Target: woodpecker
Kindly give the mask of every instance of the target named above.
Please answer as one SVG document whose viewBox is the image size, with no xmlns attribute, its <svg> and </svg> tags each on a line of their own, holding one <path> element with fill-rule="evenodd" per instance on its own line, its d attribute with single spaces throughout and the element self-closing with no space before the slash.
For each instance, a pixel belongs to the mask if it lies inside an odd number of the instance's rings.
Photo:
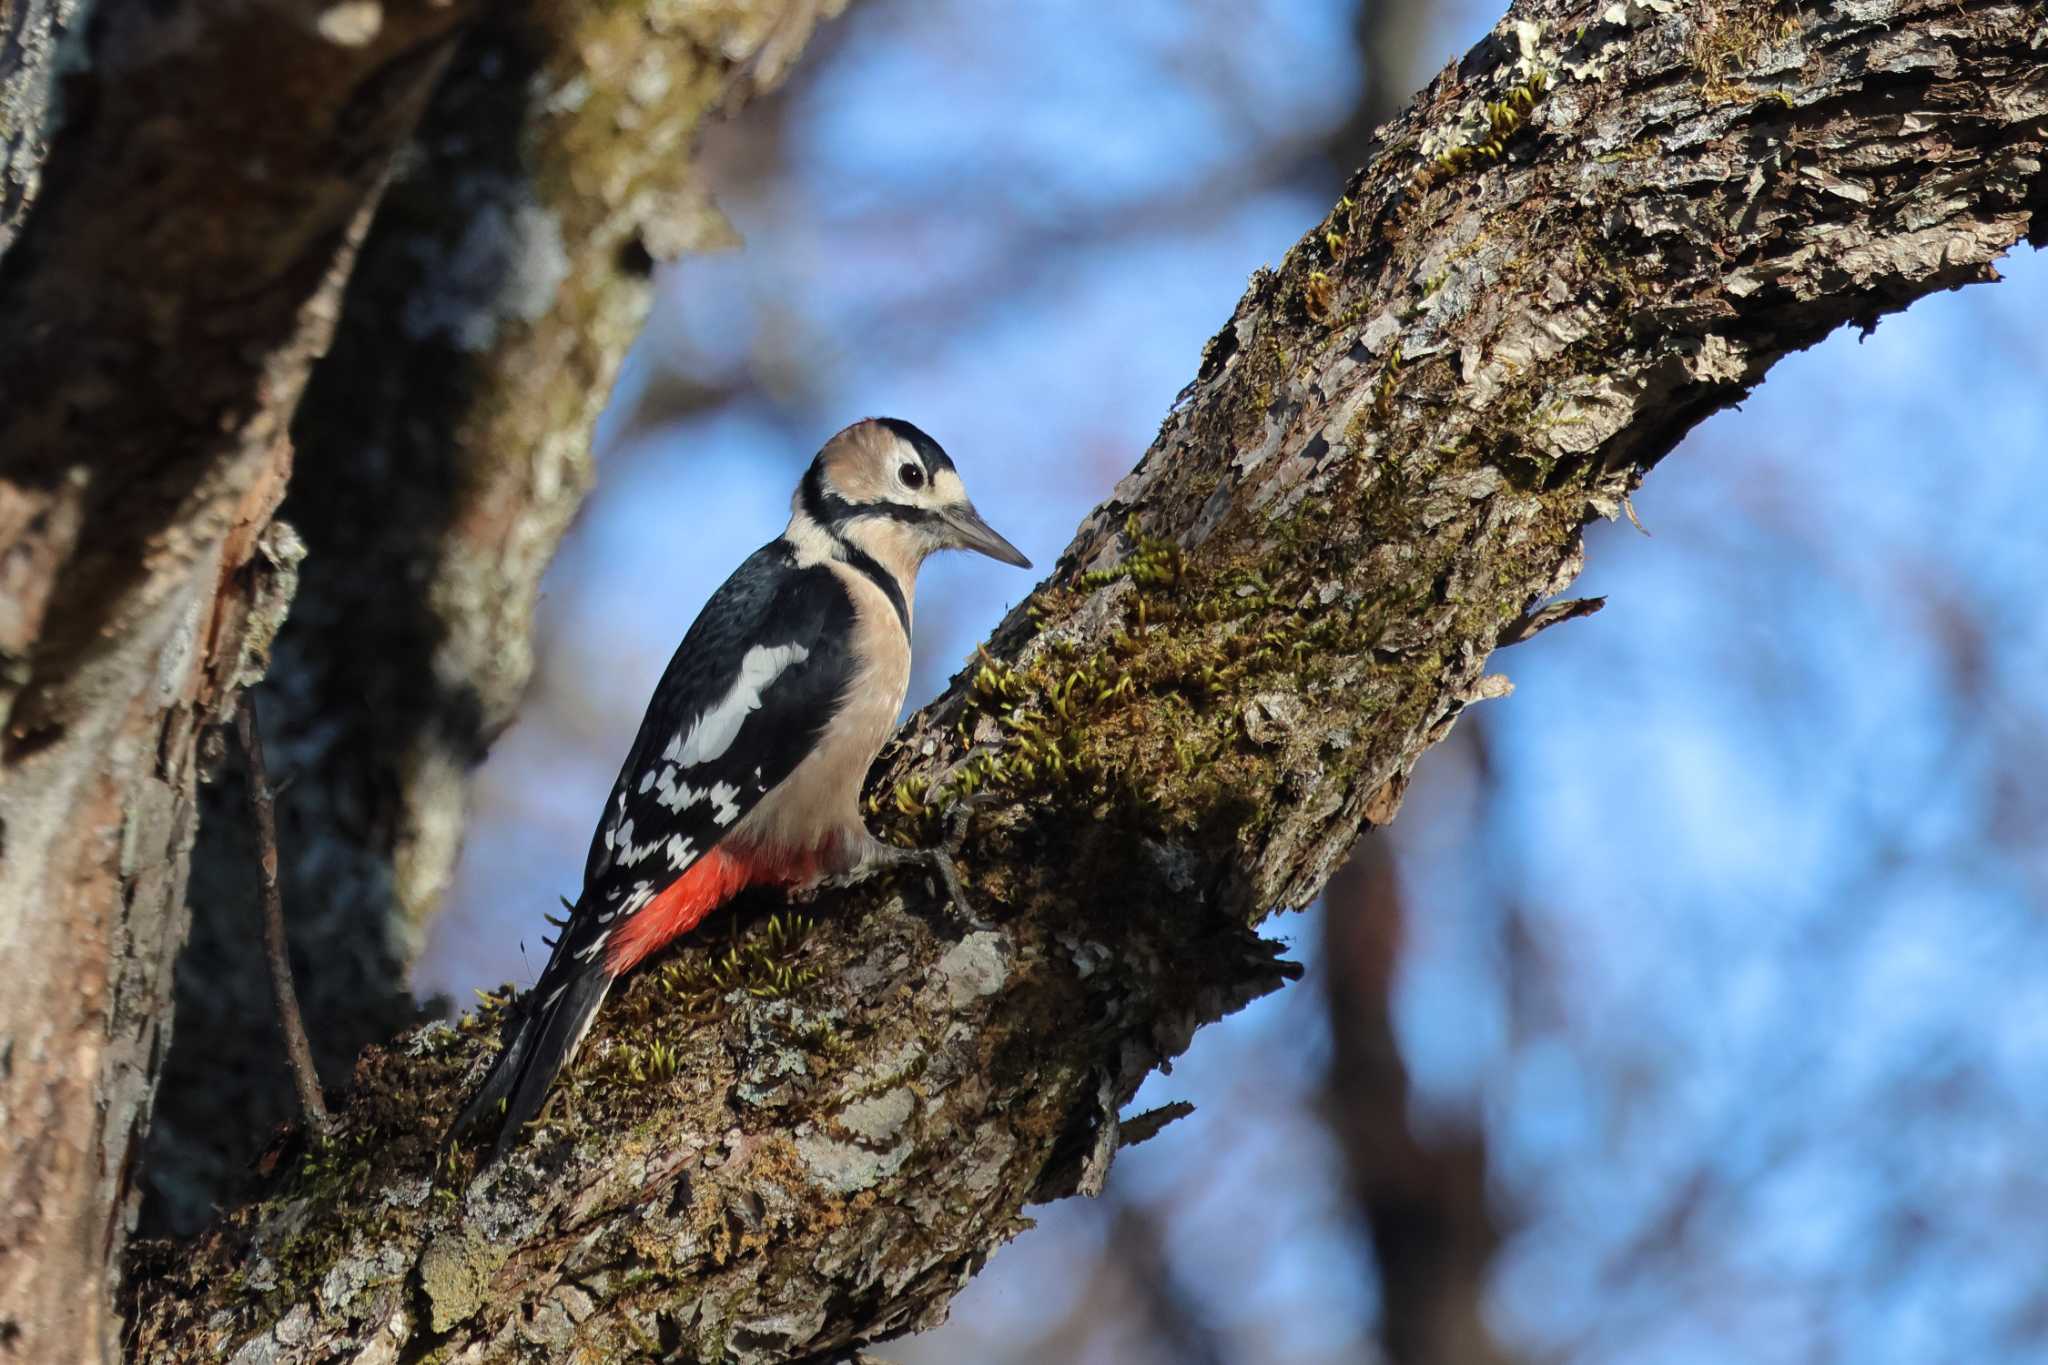
<svg viewBox="0 0 2048 1365">
<path fill-rule="evenodd" d="M 659 682 L 592 838 L 581 889 L 510 1039 L 451 1132 L 459 1134 L 504 1100 L 506 1118 L 490 1160 L 501 1158 L 539 1109 L 554 1079 L 572 1058 L 613 981 L 751 885 L 805 888 L 921 861 L 939 874 L 957 905 L 966 908 L 945 849 L 901 849 L 875 839 L 861 817 L 858 800 L 866 773 L 896 723 L 909 679 L 912 606 L 917 570 L 929 553 L 966 548 L 1026 569 L 1030 561 L 978 515 L 947 452 L 909 422 L 885 418 L 860 421 L 834 435 L 816 455 L 795 491 L 784 533 L 749 556 L 711 597 L 687 632 Z"/>
</svg>

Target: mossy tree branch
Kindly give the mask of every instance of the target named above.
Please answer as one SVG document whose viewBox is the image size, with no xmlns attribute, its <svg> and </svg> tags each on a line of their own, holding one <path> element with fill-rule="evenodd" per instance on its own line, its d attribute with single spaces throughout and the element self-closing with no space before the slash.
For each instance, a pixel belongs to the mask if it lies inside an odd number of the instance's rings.
<svg viewBox="0 0 2048 1365">
<path fill-rule="evenodd" d="M 1253 931 L 1269 913 L 1313 898 L 1363 827 L 1391 819 L 1414 761 L 1472 701 L 1503 694 L 1488 656 L 1577 573 L 1587 521 L 1610 516 L 1690 426 L 1745 394 L 1781 356 L 1933 291 L 1979 280 L 2015 241 L 2048 239 L 2048 26 L 2028 3 L 1856 0 L 1791 6 L 1527 3 L 1391 126 L 1332 214 L 1253 284 L 1144 458 L 949 692 L 914 720 L 876 778 L 876 820 L 917 836 L 960 794 L 983 794 L 966 860 L 996 930 L 961 935 L 923 886 L 848 897 L 806 935 L 737 918 L 747 949 L 720 968 L 688 954 L 640 977 L 609 1008 L 550 1112 L 511 1162 L 477 1179 L 472 1151 L 436 1156 L 443 1129 L 489 1052 L 489 1019 L 425 1029 L 364 1057 L 337 1136 L 279 1157 L 275 1189 L 186 1249 L 161 1249 L 133 1283 L 136 1360 L 506 1359 L 544 1350 L 563 1358 L 818 1359 L 931 1323 L 1036 1200 L 1099 1187 L 1118 1145 L 1118 1108 L 1203 1025 L 1281 982 L 1289 970 Z"/>
</svg>

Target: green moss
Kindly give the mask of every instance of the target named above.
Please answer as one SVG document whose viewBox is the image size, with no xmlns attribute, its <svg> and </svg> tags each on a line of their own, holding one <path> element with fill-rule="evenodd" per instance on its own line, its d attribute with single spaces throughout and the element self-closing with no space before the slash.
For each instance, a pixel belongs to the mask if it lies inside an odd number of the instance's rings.
<svg viewBox="0 0 2048 1365">
<path fill-rule="evenodd" d="M 1771 4 L 1733 10 L 1713 27 L 1697 27 L 1687 45 L 1687 55 L 1700 76 L 1705 97 L 1724 102 L 1750 98 L 1775 98 L 1790 107 L 1792 100 L 1784 91 L 1761 95 L 1736 79 L 1739 73 L 1753 66 L 1769 44 L 1797 34 L 1800 24 L 1794 15 L 1775 13 Z"/>
<path fill-rule="evenodd" d="M 1662 153 L 1662 144 L 1653 136 L 1646 136 L 1624 148 L 1597 155 L 1593 160 L 1598 164 L 1605 165 L 1654 158 Z"/>
<path fill-rule="evenodd" d="M 1148 535 L 1142 529 L 1136 516 L 1132 515 L 1126 522 L 1123 534 L 1132 542 L 1133 550 L 1117 564 L 1107 569 L 1090 571 L 1081 575 L 1078 582 L 1082 590 L 1089 591 L 1128 579 L 1147 589 L 1170 589 L 1180 582 L 1185 566 L 1184 554 L 1178 542 L 1170 538 Z"/>
<path fill-rule="evenodd" d="M 360 1243 L 389 1240 L 448 1216 L 450 1202 L 443 1196 L 454 1169 L 444 1168 L 438 1139 L 447 1115 L 460 1105 L 468 1051 L 429 1031 L 414 1036 L 414 1046 L 405 1053 L 369 1048 L 357 1065 L 349 1108 L 333 1134 L 303 1138 L 274 1195 L 234 1213 L 233 1222 L 244 1228 L 279 1227 L 290 1229 L 282 1238 L 253 1246 L 219 1282 L 233 1299 L 251 1300 L 271 1317 L 303 1302 L 325 1314 L 318 1290 L 340 1259 Z M 383 1197 L 408 1177 L 427 1182 L 423 1197 L 413 1205 Z M 485 1027 L 499 1007 L 497 997 L 487 997 L 483 1008 L 448 1037 Z"/>
<path fill-rule="evenodd" d="M 1348 523 L 1401 520 L 1411 480 L 1429 477 L 1441 461 L 1431 454 L 1404 472 L 1391 464 L 1375 470 L 1362 492 L 1305 497 L 1278 520 L 1240 512 L 1193 557 L 1173 541 L 1126 524 L 1127 552 L 1116 566 L 1047 590 L 1043 620 L 1062 621 L 1093 595 L 1109 591 L 1121 619 L 1101 648 L 1081 657 L 1053 642 L 1016 665 L 984 656 L 974 671 L 953 732 L 963 755 L 937 785 L 906 782 L 870 808 L 927 824 L 954 799 L 990 791 L 1041 812 L 1074 812 L 1162 830 L 1229 827 L 1244 837 L 1269 819 L 1283 754 L 1249 734 L 1245 708 L 1264 692 L 1299 694 L 1338 685 L 1424 704 L 1435 693 L 1412 676 L 1416 661 L 1375 657 L 1375 645 L 1390 623 L 1417 609 L 1404 593 L 1361 600 L 1346 592 L 1329 595 L 1363 551 Z M 1430 658 L 1420 665 L 1440 677 L 1444 661 Z"/>
<path fill-rule="evenodd" d="M 1402 364 L 1402 345 L 1397 341 L 1393 346 L 1382 369 L 1381 376 L 1376 386 L 1373 407 L 1375 414 L 1383 418 L 1390 414 Z"/>
<path fill-rule="evenodd" d="M 1508 142 L 1526 123 L 1531 112 L 1547 91 L 1550 75 L 1539 68 L 1507 90 L 1501 99 L 1480 105 L 1483 124 L 1469 141 L 1448 147 L 1417 175 L 1417 188 L 1426 188 L 1442 177 L 1456 175 L 1497 161 L 1503 156 Z"/>
<path fill-rule="evenodd" d="M 666 1035 L 676 1021 L 709 1012 L 735 990 L 757 999 L 778 999 L 796 994 L 817 982 L 819 969 L 800 960 L 817 923 L 814 915 L 779 910 L 746 924 L 731 919 L 723 948 L 689 944 L 655 967 L 635 974 L 606 1010 L 606 1033 L 611 1039 L 597 1073 L 625 1085 L 661 1084 L 673 1078 L 683 1061 Z"/>
<path fill-rule="evenodd" d="M 509 1250 L 472 1234 L 446 1234 L 430 1243 L 419 1260 L 418 1273 L 420 1288 L 429 1302 L 431 1331 L 443 1333 L 473 1315 L 485 1302 L 490 1277 L 508 1259 Z"/>
</svg>

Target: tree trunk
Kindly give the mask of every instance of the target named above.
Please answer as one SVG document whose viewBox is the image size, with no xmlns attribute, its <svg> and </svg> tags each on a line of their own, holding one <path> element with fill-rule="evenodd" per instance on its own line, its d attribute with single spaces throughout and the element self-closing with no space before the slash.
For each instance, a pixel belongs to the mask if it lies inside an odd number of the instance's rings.
<svg viewBox="0 0 2048 1365">
<path fill-rule="evenodd" d="M 833 0 L 764 0 L 720 6 L 499 6 L 449 67 L 475 7 L 465 1 L 111 7 L 29 0 L 0 21 L 0 620 L 0 951 L 22 971 L 0 1008 L 0 1162 L 0 1345 L 21 1360 L 87 1359 L 117 1353 L 108 1291 L 140 1198 L 136 1173 L 164 1052 L 198 806 L 194 790 L 240 687 L 261 675 L 295 583 L 304 543 L 274 516 L 296 459 L 295 501 L 317 552 L 272 719 L 280 760 L 303 776 L 286 882 L 325 966 L 311 1000 L 349 1047 L 395 1017 L 406 941 L 452 855 L 464 773 L 522 684 L 533 583 L 585 484 L 587 430 L 643 309 L 649 264 L 686 245 L 709 209 L 690 200 L 688 141 L 700 119 L 780 74 Z M 157 1148 L 188 1204 L 207 1207 L 236 1139 L 261 1130 L 270 1095 L 225 1079 L 268 1043 L 262 978 L 226 954 L 190 964 L 186 999 L 204 1002 Z M 253 859 L 235 865 L 240 817 L 220 809 L 196 883 L 212 943 L 253 939 Z M 432 111 L 352 285 L 348 277 L 387 177 L 433 96 Z M 300 410 L 309 371 L 333 338 L 337 347 Z"/>
<path fill-rule="evenodd" d="M 45 36 L 68 18 L 74 30 L 61 41 L 8 47 L 10 93 L 36 96 L 9 134 L 6 189 L 12 237 L 0 273 L 0 719 L 0 949 L 15 975 L 0 1007 L 0 1165 L 9 1173 L 0 1222 L 0 1335 L 23 1360 L 89 1359 L 112 1347 L 107 1284 L 133 1214 L 136 1164 L 165 1033 L 172 957 L 180 941 L 199 737 L 225 715 L 242 680 L 259 673 L 288 596 L 299 547 L 272 519 L 292 462 L 284 424 L 331 328 L 341 283 L 394 149 L 410 129 L 468 7 L 400 0 L 370 26 L 310 4 L 121 6 L 95 16 L 89 43 L 74 7 L 28 8 L 22 19 Z"/>
<path fill-rule="evenodd" d="M 981 794 L 965 856 L 975 893 L 999 927 L 963 934 L 919 884 L 839 897 L 816 927 L 753 915 L 732 958 L 682 954 L 619 991 L 545 1118 L 508 1162 L 477 1180 L 472 1149 L 439 1158 L 444 1128 L 493 1048 L 489 1021 L 430 1026 L 364 1057 L 337 1137 L 276 1155 L 275 1187 L 188 1247 L 155 1249 L 132 1283 L 136 1360 L 506 1359 L 535 1348 L 589 1361 L 648 1351 L 707 1361 L 819 1358 L 930 1324 L 1036 1200 L 1099 1189 L 1118 1145 L 1118 1107 L 1198 1029 L 1291 974 L 1252 930 L 1268 913 L 1312 899 L 1364 826 L 1391 820 L 1414 761 L 1472 701 L 1504 695 L 1490 652 L 1572 612 L 1537 609 L 1575 576 L 1586 521 L 1621 514 L 1630 490 L 1694 422 L 1742 397 L 1782 355 L 1932 291 L 1992 277 L 1991 261 L 2022 237 L 2048 238 L 2048 30 L 2034 4 L 1846 0 L 1779 11 L 1752 4 L 1625 0 L 1610 6 L 1526 4 L 1393 124 L 1332 214 L 1253 284 L 1139 466 L 1086 522 L 1047 582 L 994 632 L 985 660 L 910 724 L 875 782 L 877 823 L 928 838 L 955 797 Z"/>
</svg>

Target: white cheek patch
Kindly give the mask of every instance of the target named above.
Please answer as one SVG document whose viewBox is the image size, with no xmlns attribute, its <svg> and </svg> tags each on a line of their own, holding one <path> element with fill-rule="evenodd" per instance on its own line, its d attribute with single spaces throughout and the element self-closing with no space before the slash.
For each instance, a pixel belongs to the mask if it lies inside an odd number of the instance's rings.
<svg viewBox="0 0 2048 1365">
<path fill-rule="evenodd" d="M 794 512 L 784 536 L 794 547 L 796 565 L 809 566 L 830 559 L 833 555 L 835 543 L 832 535 L 798 507 Z"/>
<path fill-rule="evenodd" d="M 747 651 L 734 684 L 724 698 L 703 712 L 691 725 L 686 733 L 677 733 L 663 753 L 664 760 L 688 768 L 723 756 L 737 737 L 746 717 L 762 705 L 762 694 L 789 668 L 808 659 L 808 648 L 794 643 L 780 646 L 754 646 Z"/>
<path fill-rule="evenodd" d="M 954 469 L 941 469 L 932 479 L 930 485 L 931 503 L 938 506 L 958 506 L 966 503 L 968 499 L 964 484 Z"/>
</svg>

